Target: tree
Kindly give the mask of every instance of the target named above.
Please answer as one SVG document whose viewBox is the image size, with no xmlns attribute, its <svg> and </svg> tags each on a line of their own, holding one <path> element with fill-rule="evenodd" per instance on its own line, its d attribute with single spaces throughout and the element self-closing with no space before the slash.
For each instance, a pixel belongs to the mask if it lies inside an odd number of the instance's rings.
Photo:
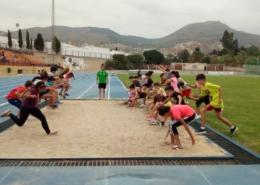
<svg viewBox="0 0 260 185">
<path fill-rule="evenodd" d="M 139 69 L 143 66 L 142 65 L 144 59 L 142 55 L 138 54 L 134 54 L 132 55 L 128 55 L 127 57 L 130 63 L 132 63 L 133 67 L 133 68 L 137 69 Z"/>
<path fill-rule="evenodd" d="M 237 39 L 233 41 L 233 54 L 236 55 L 237 55 L 238 51 L 239 53 L 239 48 Z"/>
<path fill-rule="evenodd" d="M 211 57 L 207 56 L 202 59 L 202 63 L 206 63 L 209 64 L 210 62 L 210 58 Z"/>
<path fill-rule="evenodd" d="M 105 65 L 105 69 L 107 70 L 111 70 L 115 69 L 115 64 L 113 60 L 106 60 Z"/>
<path fill-rule="evenodd" d="M 180 62 L 182 62 L 186 63 L 190 60 L 189 59 L 190 54 L 186 49 L 182 51 L 177 54 Z"/>
<path fill-rule="evenodd" d="M 218 57 L 215 55 L 214 55 L 210 57 L 210 64 L 217 64 L 218 62 Z"/>
<path fill-rule="evenodd" d="M 244 65 L 247 58 L 247 53 L 244 51 L 240 51 L 237 56 L 236 58 L 241 68 L 242 66 L 243 68 L 243 63 Z"/>
<path fill-rule="evenodd" d="M 200 51 L 200 49 L 201 48 L 197 47 L 196 46 L 195 51 Z"/>
<path fill-rule="evenodd" d="M 29 51 L 30 47 L 30 42 L 29 37 L 29 33 L 30 32 L 26 31 L 26 47 Z"/>
<path fill-rule="evenodd" d="M 190 57 L 190 62 L 193 63 L 201 63 L 203 58 L 204 58 L 204 54 L 201 52 L 199 51 L 201 50 L 196 50 L 190 55 L 189 59 Z"/>
<path fill-rule="evenodd" d="M 22 34 L 21 29 L 19 29 L 18 36 L 18 40 L 19 48 L 21 49 L 23 46 Z"/>
<path fill-rule="evenodd" d="M 219 63 L 221 64 L 225 64 L 227 66 L 236 65 L 236 61 L 235 57 L 234 57 L 231 55 L 227 55 L 229 54 L 225 55 L 224 55 L 219 58 Z"/>
<path fill-rule="evenodd" d="M 257 54 L 259 51 L 259 47 L 255 46 L 256 45 L 251 45 L 246 51 L 248 55 L 257 55 Z"/>
<path fill-rule="evenodd" d="M 163 62 L 160 64 L 165 65 L 171 65 L 172 61 L 173 60 L 169 58 L 165 58 Z"/>
<path fill-rule="evenodd" d="M 43 51 L 44 47 L 44 41 L 41 34 L 39 33 L 38 32 L 37 37 L 34 41 L 34 48 L 39 51 Z"/>
<path fill-rule="evenodd" d="M 61 48 L 61 44 L 59 40 L 55 35 L 52 40 L 52 48 L 53 50 L 56 54 L 59 53 Z"/>
<path fill-rule="evenodd" d="M 8 45 L 11 49 L 12 47 L 12 39 L 10 31 L 8 29 Z"/>
<path fill-rule="evenodd" d="M 115 69 L 122 70 L 127 70 L 133 68 L 133 64 L 129 62 L 128 58 L 125 55 L 121 54 L 117 54 L 113 55 L 113 57 L 114 65 Z"/>
<path fill-rule="evenodd" d="M 31 38 L 30 44 L 30 48 L 32 51 L 33 47 L 33 42 Z"/>
<path fill-rule="evenodd" d="M 234 47 L 233 44 L 234 40 L 233 39 L 234 34 L 231 32 L 230 33 L 226 30 L 225 29 L 222 39 L 220 39 L 221 44 L 222 42 L 223 47 L 232 51 Z"/>
<path fill-rule="evenodd" d="M 143 54 L 145 58 L 148 63 L 157 64 L 161 64 L 164 59 L 164 58 L 163 54 L 156 50 L 148 50 L 150 51 L 145 51 Z"/>
<path fill-rule="evenodd" d="M 219 55 L 221 56 L 229 54 L 231 54 L 231 51 L 229 49 L 225 48 L 224 48 L 220 51 Z"/>
</svg>

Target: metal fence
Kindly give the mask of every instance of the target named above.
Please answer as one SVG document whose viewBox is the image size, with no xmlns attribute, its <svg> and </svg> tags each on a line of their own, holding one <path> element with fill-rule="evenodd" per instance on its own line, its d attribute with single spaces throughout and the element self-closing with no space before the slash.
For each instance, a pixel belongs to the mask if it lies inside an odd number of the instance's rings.
<svg viewBox="0 0 260 185">
<path fill-rule="evenodd" d="M 245 66 L 244 64 L 245 71 L 245 75 L 260 75 L 260 62 L 258 61 L 251 61 L 253 62 L 246 61 Z"/>
<path fill-rule="evenodd" d="M 112 57 L 113 56 L 109 53 L 96 52 L 92 52 L 84 51 L 83 47 L 80 51 L 78 48 L 73 49 L 71 48 L 67 49 L 65 48 L 61 48 L 61 51 L 57 54 L 65 56 L 85 57 L 96 58 L 107 59 L 111 59 Z M 36 52 L 38 51 L 33 48 L 32 50 L 28 50 L 25 46 L 25 45 L 21 48 L 17 45 L 12 44 L 14 45 L 10 49 L 6 43 L 0 43 L 0 49 L 3 49 L 12 51 L 17 53 L 18 52 L 20 53 L 33 55 L 34 52 Z M 45 47 L 44 48 L 42 52 L 50 55 L 54 53 L 53 52 L 51 48 Z"/>
</svg>

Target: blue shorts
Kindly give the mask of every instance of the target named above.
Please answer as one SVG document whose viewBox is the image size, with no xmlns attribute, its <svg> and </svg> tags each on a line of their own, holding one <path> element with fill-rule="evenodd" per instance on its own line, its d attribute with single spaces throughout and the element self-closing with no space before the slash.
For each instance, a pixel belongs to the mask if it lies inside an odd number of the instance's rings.
<svg viewBox="0 0 260 185">
<path fill-rule="evenodd" d="M 19 99 L 8 99 L 8 102 L 12 105 L 18 108 L 19 110 L 22 106 L 22 101 Z"/>
</svg>

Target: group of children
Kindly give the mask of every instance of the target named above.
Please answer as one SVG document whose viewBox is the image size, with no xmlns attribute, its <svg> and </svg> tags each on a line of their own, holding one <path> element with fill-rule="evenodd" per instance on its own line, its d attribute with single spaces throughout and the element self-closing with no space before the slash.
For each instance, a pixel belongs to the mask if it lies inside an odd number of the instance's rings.
<svg viewBox="0 0 260 185">
<path fill-rule="evenodd" d="M 136 76 L 130 76 L 129 79 L 132 83 L 127 91 L 129 92 L 129 97 L 123 104 L 127 105 L 131 108 L 135 107 L 137 100 L 142 99 L 143 101 L 141 107 L 146 106 L 146 99 L 153 99 L 148 105 L 150 107 L 148 111 L 148 120 L 150 124 L 157 124 L 163 127 L 169 116 L 171 120 L 166 136 L 170 135 L 172 141 L 165 143 L 171 145 L 174 150 L 182 149 L 177 127 L 183 125 L 190 136 L 193 145 L 195 144 L 195 140 L 187 124 L 196 119 L 201 119 L 201 128 L 195 132 L 202 133 L 206 133 L 205 122 L 205 115 L 207 111 L 215 110 L 217 118 L 230 127 L 230 133 L 233 134 L 239 129 L 222 116 L 223 105 L 222 94 L 222 87 L 208 82 L 207 83 L 205 74 L 198 74 L 196 77 L 196 85 L 189 85 L 185 80 L 180 77 L 178 71 L 172 71 L 162 66 L 157 67 L 162 71 L 161 78 L 161 83 L 152 81 L 153 71 L 149 71 L 144 75 L 142 75 L 140 69 Z M 65 69 L 59 66 L 52 66 L 49 73 L 45 72 L 45 71 L 31 80 L 26 81 L 24 86 L 19 86 L 11 90 L 11 91 L 6 97 L 7 101 L 19 109 L 18 116 L 14 116 L 9 109 L 0 116 L 5 117 L 9 116 L 18 126 L 22 126 L 28 118 L 29 114 L 37 118 L 41 121 L 43 128 L 48 135 L 58 133 L 56 132 L 51 132 L 45 117 L 37 106 L 38 106 L 40 99 L 49 99 L 47 108 L 52 109 L 56 109 L 61 102 L 59 100 L 59 94 L 65 99 L 68 95 L 68 91 L 71 86 L 69 82 L 70 78 L 74 78 L 74 74 L 67 68 Z M 99 96 L 101 100 L 105 97 L 105 91 L 107 80 L 107 74 L 104 70 L 104 66 L 102 64 L 101 69 L 97 74 L 97 82 L 99 85 Z M 196 101 L 195 102 L 197 115 L 195 112 L 184 99 L 184 98 Z M 190 88 L 195 88 L 199 89 L 199 95 L 193 95 Z M 205 107 L 200 108 L 201 103 L 205 103 Z M 162 118 L 162 120 L 158 119 L 159 114 Z M 60 92 L 56 91 L 60 88 Z M 102 88 L 104 92 L 102 96 Z"/>
<path fill-rule="evenodd" d="M 195 144 L 195 140 L 187 124 L 197 119 L 201 119 L 201 127 L 196 132 L 199 134 L 206 133 L 205 122 L 205 115 L 207 111 L 215 110 L 217 118 L 224 123 L 230 128 L 230 133 L 233 134 L 239 129 L 236 126 L 229 122 L 226 118 L 222 116 L 223 105 L 222 94 L 222 87 L 218 85 L 213 84 L 206 81 L 206 77 L 203 73 L 196 76 L 196 85 L 190 85 L 182 79 L 177 71 L 171 71 L 161 65 L 157 67 L 162 71 L 161 76 L 161 83 L 157 82 L 154 83 L 151 77 L 154 71 L 148 71 L 145 75 L 141 75 L 140 69 L 137 76 L 130 76 L 129 79 L 132 83 L 127 91 L 129 92 L 129 97 L 123 104 L 127 105 L 131 108 L 135 106 L 136 101 L 139 99 L 144 99 L 140 107 L 144 107 L 147 99 L 153 99 L 148 105 L 148 120 L 150 124 L 156 124 L 163 126 L 169 116 L 171 119 L 166 137 L 170 134 L 171 142 L 166 142 L 166 144 L 173 145 L 171 149 L 183 149 L 179 137 L 177 127 L 183 125 L 190 136 L 193 145 Z M 196 108 L 196 112 L 189 106 L 188 102 L 184 100 L 185 96 L 187 99 L 195 101 Z M 199 91 L 199 95 L 193 95 L 190 88 L 197 88 Z M 201 103 L 204 103 L 206 107 L 200 108 Z M 162 118 L 162 120 L 157 119 L 159 114 Z M 165 85 L 165 89 L 161 87 Z"/>
<path fill-rule="evenodd" d="M 19 109 L 17 116 L 12 114 L 11 110 L 8 110 L 1 114 L 1 117 L 9 117 L 19 126 L 23 126 L 27 119 L 34 119 L 34 117 L 40 120 L 43 128 L 48 135 L 58 134 L 56 132 L 51 132 L 45 117 L 42 113 L 38 106 L 41 99 L 49 100 L 47 107 L 48 109 L 52 109 L 54 110 L 58 108 L 58 105 L 63 104 L 59 100 L 59 94 L 64 98 L 68 96 L 68 91 L 71 86 L 69 82 L 69 78 L 74 78 L 74 74 L 68 68 L 64 69 L 63 67 L 56 66 L 52 66 L 49 72 L 44 71 L 35 77 L 31 80 L 27 80 L 24 85 L 16 87 L 17 88 L 12 89 L 8 95 L 6 95 L 6 98 L 9 103 Z M 61 91 L 58 94 L 58 89 Z"/>
</svg>

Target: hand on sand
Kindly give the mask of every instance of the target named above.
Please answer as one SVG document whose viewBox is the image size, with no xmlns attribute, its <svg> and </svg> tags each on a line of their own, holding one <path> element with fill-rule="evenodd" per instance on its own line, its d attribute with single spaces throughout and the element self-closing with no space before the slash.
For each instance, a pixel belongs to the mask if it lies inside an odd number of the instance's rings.
<svg viewBox="0 0 260 185">
<path fill-rule="evenodd" d="M 47 135 L 57 135 L 58 133 L 58 131 L 54 131 L 56 132 L 51 132 Z"/>
</svg>

